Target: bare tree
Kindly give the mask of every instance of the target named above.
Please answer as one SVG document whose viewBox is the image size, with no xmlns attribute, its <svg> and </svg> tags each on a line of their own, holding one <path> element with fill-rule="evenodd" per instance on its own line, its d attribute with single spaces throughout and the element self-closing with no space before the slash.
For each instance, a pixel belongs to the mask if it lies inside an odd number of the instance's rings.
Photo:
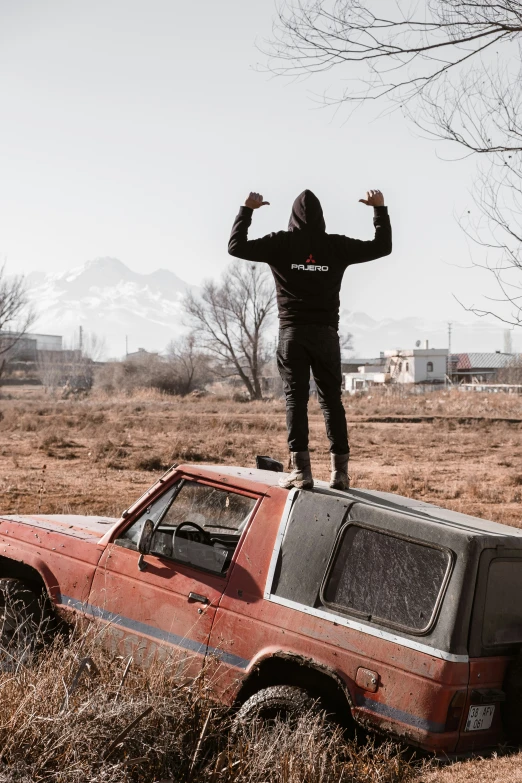
<svg viewBox="0 0 522 783">
<path fill-rule="evenodd" d="M 481 247 L 482 260 L 473 257 L 472 261 L 474 266 L 487 270 L 495 278 L 495 295 L 485 295 L 486 305 L 463 303 L 466 309 L 481 317 L 490 315 L 507 324 L 514 326 L 522 326 L 522 171 L 520 167 L 520 155 L 499 155 L 494 155 L 489 166 L 479 171 L 476 179 L 474 197 L 476 209 L 463 216 L 460 223 L 470 239 Z"/>
<path fill-rule="evenodd" d="M 39 351 L 37 359 L 38 376 L 46 392 L 53 395 L 60 384 L 64 382 L 64 359 L 61 351 Z"/>
<path fill-rule="evenodd" d="M 354 346 L 353 343 L 353 334 L 349 332 L 342 331 L 339 335 L 341 352 L 347 353 L 353 351 Z"/>
<path fill-rule="evenodd" d="M 349 86 L 330 101 L 353 103 L 391 98 L 403 105 L 449 79 L 458 87 L 469 73 L 480 73 L 494 83 L 493 71 L 503 74 L 502 84 L 515 83 L 520 61 L 520 45 L 522 37 L 522 0 L 503 0 L 493 3 L 488 0 L 428 0 L 414 4 L 407 0 L 282 0 L 270 49 L 273 71 L 293 76 L 308 75 L 343 67 L 349 79 Z M 481 90 L 475 94 L 475 100 L 488 102 L 489 96 Z M 508 62 L 518 54 L 518 65 L 508 73 Z M 481 117 L 487 112 L 478 110 Z"/>
<path fill-rule="evenodd" d="M 4 265 L 0 269 L 0 377 L 8 359 L 15 353 L 17 344 L 35 321 L 35 314 L 30 306 L 29 299 L 23 276 L 7 277 Z"/>
<path fill-rule="evenodd" d="M 263 265 L 241 262 L 233 262 L 224 274 L 220 283 L 205 281 L 200 297 L 190 293 L 185 298 L 185 309 L 205 350 L 217 360 L 217 370 L 222 377 L 236 376 L 241 379 L 251 399 L 262 399 L 261 377 L 263 368 L 268 359 L 267 347 L 265 342 L 266 330 L 275 309 L 275 288 L 269 272 Z"/>
<path fill-rule="evenodd" d="M 184 396 L 208 383 L 211 377 L 210 359 L 208 355 L 199 348 L 195 334 L 191 332 L 177 341 L 171 341 L 167 347 L 166 354 L 167 363 L 172 374 L 176 389 L 176 393 Z"/>
<path fill-rule="evenodd" d="M 273 71 L 294 76 L 310 75 L 335 69 L 349 78 L 349 86 L 336 95 L 325 96 L 325 103 L 353 106 L 370 102 L 399 109 L 429 136 L 451 142 L 479 158 L 475 203 L 478 217 L 471 215 L 462 223 L 469 236 L 485 250 L 485 261 L 473 261 L 493 273 L 500 292 L 490 307 L 466 306 L 477 315 L 492 315 L 514 325 L 522 324 L 522 259 L 520 254 L 522 226 L 522 0 L 428 0 L 416 4 L 407 0 L 282 0 L 270 51 Z"/>
</svg>

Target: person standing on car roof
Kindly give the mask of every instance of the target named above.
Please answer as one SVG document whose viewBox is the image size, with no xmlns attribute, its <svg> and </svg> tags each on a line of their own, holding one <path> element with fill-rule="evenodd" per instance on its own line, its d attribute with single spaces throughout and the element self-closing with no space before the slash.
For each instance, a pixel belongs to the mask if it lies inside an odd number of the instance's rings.
<svg viewBox="0 0 522 783">
<path fill-rule="evenodd" d="M 310 369 L 314 378 L 330 444 L 332 474 L 330 486 L 337 489 L 349 489 L 348 461 L 349 449 L 346 419 L 342 399 L 342 381 L 340 347 L 338 333 L 341 283 L 345 270 L 350 265 L 376 259 L 390 254 L 392 249 L 391 225 L 382 193 L 378 190 L 370 190 L 361 202 L 374 208 L 375 237 L 370 241 L 362 241 L 339 235 L 327 233 L 321 204 L 313 192 L 305 190 L 294 201 L 288 229 L 249 241 L 248 232 L 254 210 L 268 204 L 259 193 L 251 192 L 235 218 L 227 250 L 234 257 L 269 264 L 275 280 L 280 327 L 277 354 L 278 369 L 284 385 L 289 448 L 292 473 L 280 481 L 282 487 L 313 488 L 308 441 L 308 408 Z"/>
</svg>

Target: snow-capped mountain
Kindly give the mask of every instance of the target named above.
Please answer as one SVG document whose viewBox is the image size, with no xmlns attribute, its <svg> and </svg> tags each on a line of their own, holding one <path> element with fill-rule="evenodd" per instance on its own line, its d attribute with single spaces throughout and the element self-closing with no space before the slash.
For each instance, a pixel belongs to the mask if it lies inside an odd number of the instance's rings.
<svg viewBox="0 0 522 783">
<path fill-rule="evenodd" d="M 33 330 L 42 333 L 62 334 L 70 344 L 77 336 L 81 325 L 85 332 L 95 333 L 105 339 L 107 356 L 120 356 L 125 353 L 127 340 L 129 351 L 134 351 L 141 347 L 150 350 L 161 350 L 184 329 L 182 322 L 183 315 L 181 303 L 185 292 L 192 287 L 168 270 L 159 269 L 149 274 L 138 274 L 116 258 L 97 258 L 63 274 L 48 275 L 38 272 L 30 274 L 27 279 L 30 295 L 38 314 L 38 320 Z"/>
<path fill-rule="evenodd" d="M 67 344 L 77 344 L 80 325 L 88 333 L 94 333 L 105 340 L 107 357 L 122 357 L 125 353 L 127 340 L 129 353 L 141 347 L 153 351 L 161 351 L 185 330 L 182 300 L 187 289 L 197 290 L 169 270 L 159 269 L 148 274 L 135 273 L 119 260 L 105 257 L 95 259 L 58 276 L 35 271 L 27 277 L 31 297 L 39 317 L 33 330 L 42 333 L 63 335 Z M 378 320 L 364 313 L 341 310 L 341 330 L 353 334 L 353 353 L 361 358 L 378 356 L 381 351 L 398 348 L 413 348 L 418 340 L 429 340 L 430 347 L 448 347 L 448 323 L 417 318 L 389 318 Z M 452 323 L 452 348 L 453 352 L 504 350 L 504 330 L 501 324 L 489 323 L 477 319 L 474 323 Z M 522 339 L 513 333 L 513 351 L 522 351 Z M 271 326 L 275 337 L 276 322 Z"/>
<path fill-rule="evenodd" d="M 379 356 L 380 351 L 391 349 L 405 349 L 413 348 L 420 339 L 423 348 L 427 339 L 431 348 L 448 348 L 448 323 L 444 321 L 436 321 L 415 317 L 376 320 L 365 313 L 358 312 L 352 313 L 342 309 L 341 314 L 341 332 L 353 334 L 353 354 L 361 358 L 370 358 Z M 501 324 L 477 319 L 472 322 L 453 322 L 451 329 L 451 352 L 486 352 L 505 351 L 505 327 Z M 517 330 L 511 333 L 512 351 L 522 353 L 522 337 Z"/>
</svg>

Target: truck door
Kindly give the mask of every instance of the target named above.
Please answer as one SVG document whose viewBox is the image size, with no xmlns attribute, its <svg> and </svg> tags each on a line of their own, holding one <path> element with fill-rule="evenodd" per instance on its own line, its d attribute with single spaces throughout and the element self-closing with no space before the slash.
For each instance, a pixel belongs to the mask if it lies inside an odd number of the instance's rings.
<svg viewBox="0 0 522 783">
<path fill-rule="evenodd" d="M 224 487 L 201 481 L 181 479 L 170 486 L 143 512 L 108 546 L 96 571 L 89 600 L 91 613 L 102 623 L 107 624 L 106 643 L 121 654 L 127 654 L 144 663 L 156 657 L 174 662 L 182 678 L 194 678 L 201 669 L 208 647 L 210 631 L 216 610 L 226 585 L 228 572 L 239 540 L 256 504 L 256 498 Z M 153 519 L 155 530 L 150 553 L 139 564 L 137 545 L 145 519 Z"/>
</svg>

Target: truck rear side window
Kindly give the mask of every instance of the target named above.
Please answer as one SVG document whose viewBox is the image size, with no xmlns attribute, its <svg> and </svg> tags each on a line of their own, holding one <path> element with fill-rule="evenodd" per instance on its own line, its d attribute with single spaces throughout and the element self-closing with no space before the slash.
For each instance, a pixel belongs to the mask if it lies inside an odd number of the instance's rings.
<svg viewBox="0 0 522 783">
<path fill-rule="evenodd" d="M 341 611 L 363 617 L 367 620 L 419 634 L 427 633 L 433 624 L 451 568 L 452 556 L 448 550 L 388 534 L 375 529 L 349 524 L 341 531 L 332 563 L 326 577 L 322 593 L 324 603 Z"/>
<path fill-rule="evenodd" d="M 483 642 L 486 647 L 522 643 L 522 610 L 520 606 L 520 597 L 522 593 L 522 560 L 493 559 L 489 568 L 483 626 Z"/>
</svg>

